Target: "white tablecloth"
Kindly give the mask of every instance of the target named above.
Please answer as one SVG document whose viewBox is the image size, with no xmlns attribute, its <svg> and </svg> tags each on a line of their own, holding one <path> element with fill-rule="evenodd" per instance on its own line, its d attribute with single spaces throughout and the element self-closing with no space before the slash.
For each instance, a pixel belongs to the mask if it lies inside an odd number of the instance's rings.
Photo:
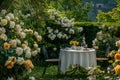
<svg viewBox="0 0 120 80">
<path fill-rule="evenodd" d="M 85 50 L 87 51 L 83 50 L 76 50 L 68 49 L 70 50 L 62 49 L 60 51 L 60 57 L 61 61 L 60 70 L 63 72 L 65 72 L 70 65 L 73 64 L 77 64 L 87 69 L 90 67 L 95 66 L 97 65 L 96 58 L 96 51 L 93 49 L 88 50 L 90 51 Z"/>
</svg>

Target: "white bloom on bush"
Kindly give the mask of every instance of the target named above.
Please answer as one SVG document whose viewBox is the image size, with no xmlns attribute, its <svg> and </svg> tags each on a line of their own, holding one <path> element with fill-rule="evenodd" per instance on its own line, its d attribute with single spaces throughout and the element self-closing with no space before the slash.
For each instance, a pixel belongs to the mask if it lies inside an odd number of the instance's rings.
<svg viewBox="0 0 120 80">
<path fill-rule="evenodd" d="M 36 36 L 38 36 L 38 32 L 35 31 L 34 34 Z"/>
<path fill-rule="evenodd" d="M 38 54 L 41 50 L 41 48 L 37 48 L 37 49 Z"/>
<path fill-rule="evenodd" d="M 0 40 L 1 39 L 5 41 L 7 40 L 7 35 L 5 34 L 1 34 L 0 36 Z"/>
<path fill-rule="evenodd" d="M 34 48 L 37 49 L 38 48 L 38 44 L 34 43 L 36 44 L 33 44 Z"/>
<path fill-rule="evenodd" d="M 17 17 L 15 17 L 15 20 L 19 20 L 19 18 Z"/>
<path fill-rule="evenodd" d="M 9 22 L 10 21 L 10 17 L 9 16 L 5 16 L 5 20 L 6 18 Z"/>
<path fill-rule="evenodd" d="M 26 36 L 26 33 L 22 32 L 20 32 L 19 35 L 23 40 Z"/>
<path fill-rule="evenodd" d="M 24 22 L 20 22 L 20 25 L 24 25 Z"/>
<path fill-rule="evenodd" d="M 1 22 L 1 26 L 6 26 L 8 22 L 7 19 L 2 19 Z"/>
<path fill-rule="evenodd" d="M 14 28 L 15 26 L 15 22 L 14 21 L 10 21 L 10 28 Z"/>
<path fill-rule="evenodd" d="M 79 27 L 78 29 L 80 33 L 81 32 L 83 31 L 83 27 Z"/>
<path fill-rule="evenodd" d="M 12 77 L 8 77 L 7 80 L 14 80 L 14 78 Z"/>
<path fill-rule="evenodd" d="M 10 20 L 13 20 L 14 18 L 14 14 L 10 13 L 6 15 L 10 17 Z"/>
<path fill-rule="evenodd" d="M 22 65 L 24 62 L 24 58 L 22 57 L 18 57 L 17 62 L 17 64 Z"/>
<path fill-rule="evenodd" d="M 27 48 L 26 46 L 24 50 L 25 52 L 26 53 L 31 51 L 30 47 L 27 46 Z"/>
<path fill-rule="evenodd" d="M 39 36 L 36 36 L 37 41 L 41 41 L 42 40 L 42 36 L 38 35 Z"/>
<path fill-rule="evenodd" d="M 22 44 L 20 43 L 22 42 L 18 39 L 15 39 L 18 45 Z"/>
<path fill-rule="evenodd" d="M 60 31 L 57 35 L 57 37 L 61 39 L 62 37 L 62 33 Z"/>
<path fill-rule="evenodd" d="M 21 47 L 17 47 L 16 50 L 16 54 L 19 56 L 23 54 L 23 49 Z"/>
<path fill-rule="evenodd" d="M 100 32 L 97 32 L 97 36 L 102 36 L 103 32 L 102 31 L 98 31 Z"/>
<path fill-rule="evenodd" d="M 52 33 L 53 29 L 49 29 L 48 32 L 48 33 Z"/>
<path fill-rule="evenodd" d="M 7 11 L 4 9 L 2 9 L 1 12 L 4 16 L 5 15 Z"/>
<path fill-rule="evenodd" d="M 12 48 L 13 47 L 17 47 L 17 43 L 16 39 L 10 41 L 9 42 Z"/>
<path fill-rule="evenodd" d="M 57 28 L 54 32 L 54 33 L 58 33 L 59 31 Z"/>
<path fill-rule="evenodd" d="M 28 50 L 25 54 L 26 59 L 27 58 L 31 58 L 31 52 L 29 51 L 28 53 Z"/>
<path fill-rule="evenodd" d="M 25 44 L 28 45 L 28 41 L 24 41 Z"/>
<path fill-rule="evenodd" d="M 33 34 L 33 30 L 31 29 L 25 29 L 24 32 L 26 33 Z"/>
<path fill-rule="evenodd" d="M 66 28 L 65 31 L 68 31 L 68 28 Z"/>
<path fill-rule="evenodd" d="M 35 80 L 35 77 L 32 76 L 28 78 L 31 80 Z"/>
<path fill-rule="evenodd" d="M 52 33 L 48 35 L 48 39 L 49 37 L 52 41 L 53 40 L 56 38 L 56 35 Z"/>
<path fill-rule="evenodd" d="M 74 29 L 70 29 L 69 32 L 69 34 L 74 34 L 74 32 L 75 34 Z"/>
<path fill-rule="evenodd" d="M 17 24 L 15 30 L 16 28 L 16 30 L 19 34 L 22 30 L 21 25 Z"/>
<path fill-rule="evenodd" d="M 0 30 L 0 34 L 4 34 L 6 31 L 4 27 L 1 27 Z"/>
<path fill-rule="evenodd" d="M 66 38 L 67 34 L 63 34 L 62 37 L 62 38 Z"/>
<path fill-rule="evenodd" d="M 56 51 L 57 49 L 58 48 L 54 47 L 53 50 Z"/>
<path fill-rule="evenodd" d="M 32 53 L 32 56 L 35 56 L 39 53 L 37 52 L 39 51 L 36 50 L 32 51 L 31 55 Z"/>
<path fill-rule="evenodd" d="M 55 18 L 55 16 L 49 16 L 50 19 L 54 20 Z"/>
<path fill-rule="evenodd" d="M 50 30 L 51 28 L 52 27 L 47 27 L 47 30 Z"/>
</svg>

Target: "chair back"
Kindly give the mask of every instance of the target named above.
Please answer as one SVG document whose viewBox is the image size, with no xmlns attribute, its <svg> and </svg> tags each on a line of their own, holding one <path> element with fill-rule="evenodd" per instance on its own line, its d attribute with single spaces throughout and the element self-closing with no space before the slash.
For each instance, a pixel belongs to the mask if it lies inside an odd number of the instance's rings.
<svg viewBox="0 0 120 80">
<path fill-rule="evenodd" d="M 42 54 L 43 54 L 45 59 L 48 59 L 48 54 L 47 50 L 43 45 L 42 50 Z"/>
</svg>

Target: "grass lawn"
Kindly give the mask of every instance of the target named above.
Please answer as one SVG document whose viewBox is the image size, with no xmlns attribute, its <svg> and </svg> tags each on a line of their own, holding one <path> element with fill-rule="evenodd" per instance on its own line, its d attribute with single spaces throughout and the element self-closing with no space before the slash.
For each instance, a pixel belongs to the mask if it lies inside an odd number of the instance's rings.
<svg viewBox="0 0 120 80">
<path fill-rule="evenodd" d="M 35 66 L 35 67 L 30 74 L 30 76 L 34 76 L 36 80 L 88 80 L 86 77 L 82 78 L 84 77 L 80 75 L 76 75 L 72 74 L 74 75 L 68 75 L 70 74 L 64 75 L 66 74 L 60 73 L 58 76 L 57 71 L 57 66 L 52 66 L 48 67 L 44 76 L 43 78 L 42 76 L 43 70 L 44 68 L 39 66 Z"/>
</svg>

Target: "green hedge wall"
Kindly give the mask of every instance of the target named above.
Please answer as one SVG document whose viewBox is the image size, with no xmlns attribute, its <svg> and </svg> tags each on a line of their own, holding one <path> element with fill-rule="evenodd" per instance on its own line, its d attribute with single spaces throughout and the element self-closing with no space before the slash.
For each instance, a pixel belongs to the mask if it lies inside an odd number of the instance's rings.
<svg viewBox="0 0 120 80">
<path fill-rule="evenodd" d="M 75 27 L 83 27 L 83 35 L 85 36 L 87 45 L 89 46 L 87 47 L 92 47 L 92 39 L 93 41 L 96 36 L 96 34 L 100 29 L 99 28 L 100 24 L 95 22 L 75 22 Z"/>
</svg>

